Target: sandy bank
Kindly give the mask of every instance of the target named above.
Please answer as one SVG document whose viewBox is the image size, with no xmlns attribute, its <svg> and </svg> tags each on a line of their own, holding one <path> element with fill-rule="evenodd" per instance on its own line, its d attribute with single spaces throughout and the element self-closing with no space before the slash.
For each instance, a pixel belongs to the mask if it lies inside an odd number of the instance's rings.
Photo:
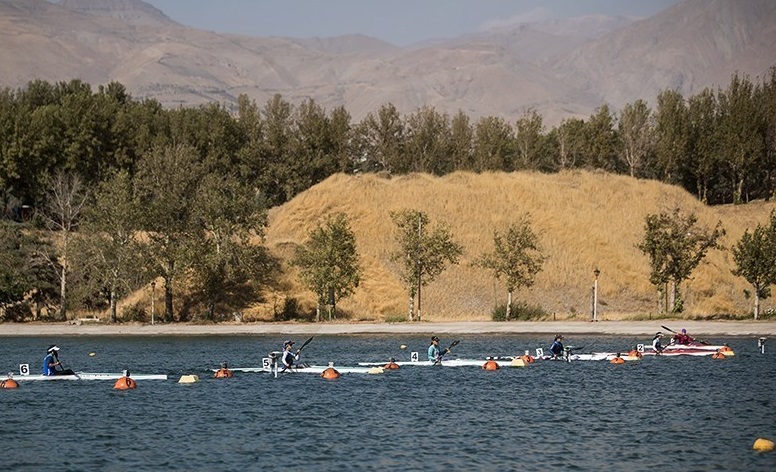
<svg viewBox="0 0 776 472">
<path fill-rule="evenodd" d="M 0 336 L 92 336 L 96 335 L 159 336 L 177 335 L 184 336 L 223 335 L 302 334 L 327 334 L 336 335 L 359 334 L 444 334 L 540 334 L 637 335 L 652 335 L 657 331 L 665 331 L 661 325 L 677 331 L 685 327 L 694 336 L 776 336 L 776 322 L 656 320 L 652 321 L 606 321 L 594 322 L 572 321 L 542 322 L 453 322 L 391 323 L 228 323 L 207 325 L 195 324 L 115 324 L 83 323 L 79 325 L 64 323 L 0 323 Z"/>
</svg>

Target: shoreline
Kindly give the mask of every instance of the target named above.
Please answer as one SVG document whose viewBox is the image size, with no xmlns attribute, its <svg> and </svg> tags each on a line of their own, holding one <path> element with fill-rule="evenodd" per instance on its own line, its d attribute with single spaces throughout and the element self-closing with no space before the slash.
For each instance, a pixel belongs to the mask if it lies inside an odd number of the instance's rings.
<svg viewBox="0 0 776 472">
<path fill-rule="evenodd" d="M 678 331 L 684 328 L 693 336 L 776 336 L 776 321 L 702 321 L 667 319 L 648 321 L 555 321 L 533 322 L 528 321 L 506 322 L 483 321 L 477 322 L 355 323 L 230 323 L 208 324 L 151 324 L 55 323 L 0 323 L 0 337 L 51 336 L 192 336 L 297 334 L 324 335 L 412 334 L 532 334 L 553 335 L 558 333 L 580 335 L 636 335 L 653 336 L 658 330 L 670 335 L 662 326 Z"/>
</svg>

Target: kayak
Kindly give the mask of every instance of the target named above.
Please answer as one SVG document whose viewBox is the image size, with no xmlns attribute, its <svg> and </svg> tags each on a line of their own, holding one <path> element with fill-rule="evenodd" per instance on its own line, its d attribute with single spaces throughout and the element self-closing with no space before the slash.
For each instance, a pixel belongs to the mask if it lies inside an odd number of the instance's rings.
<svg viewBox="0 0 776 472">
<path fill-rule="evenodd" d="M 125 373 L 102 373 L 80 372 L 76 372 L 72 375 L 61 375 L 45 376 L 41 374 L 37 375 L 21 375 L 11 377 L 17 381 L 44 381 L 67 380 L 85 380 L 115 380 L 124 377 Z M 168 376 L 164 374 L 136 374 L 132 373 L 129 378 L 136 380 L 167 380 Z"/>
<path fill-rule="evenodd" d="M 685 344 L 670 344 L 664 347 L 661 356 L 678 356 L 682 355 L 697 356 L 710 356 L 718 352 L 723 353 L 726 357 L 735 355 L 734 351 L 727 345 L 710 345 L 697 343 Z M 643 346 L 643 355 L 657 355 L 654 349 L 650 346 Z"/>
<path fill-rule="evenodd" d="M 440 362 L 415 360 L 411 361 L 394 361 L 394 363 L 400 366 L 416 366 L 433 367 L 437 366 L 448 367 L 482 367 L 486 362 L 491 361 L 496 362 L 501 367 L 521 367 L 525 365 L 515 361 L 520 360 L 520 356 L 496 356 L 483 359 L 466 359 L 460 358 L 444 359 Z M 388 362 L 359 362 L 359 366 L 383 366 Z"/>
</svg>

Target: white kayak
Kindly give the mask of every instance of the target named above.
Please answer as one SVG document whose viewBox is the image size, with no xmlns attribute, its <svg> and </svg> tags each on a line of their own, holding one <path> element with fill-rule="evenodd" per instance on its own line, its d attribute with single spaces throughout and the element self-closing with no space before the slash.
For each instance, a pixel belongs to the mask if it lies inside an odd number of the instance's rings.
<svg viewBox="0 0 776 472">
<path fill-rule="evenodd" d="M 277 374 L 288 373 L 305 373 L 320 374 L 329 367 L 333 367 L 337 371 L 342 374 L 349 373 L 355 373 L 368 374 L 381 373 L 375 371 L 374 368 L 364 367 L 340 366 L 327 366 L 303 364 L 289 368 L 284 371 L 282 366 L 278 367 Z M 229 368 L 232 372 L 255 373 L 266 373 L 275 374 L 274 369 L 270 365 L 261 367 L 243 367 Z M 218 369 L 211 369 L 215 372 Z"/>
<path fill-rule="evenodd" d="M 482 367 L 487 361 L 494 361 L 501 367 L 508 367 L 525 366 L 515 361 L 520 359 L 520 356 L 498 356 L 496 357 L 490 357 L 483 359 L 468 359 L 458 358 L 444 359 L 440 362 L 415 360 L 413 361 L 394 361 L 394 363 L 400 366 L 414 366 L 433 367 L 437 366 L 448 367 L 473 367 L 471 366 Z M 359 366 L 384 366 L 390 362 L 360 362 Z"/>
<path fill-rule="evenodd" d="M 37 375 L 19 375 L 11 377 L 17 381 L 41 381 L 70 380 L 74 381 L 83 380 L 115 380 L 124 377 L 125 373 L 102 373 L 80 372 L 76 372 L 72 375 L 59 375 L 45 376 L 41 374 Z M 167 380 L 168 376 L 164 374 L 137 374 L 131 373 L 130 378 L 137 380 Z"/>
</svg>

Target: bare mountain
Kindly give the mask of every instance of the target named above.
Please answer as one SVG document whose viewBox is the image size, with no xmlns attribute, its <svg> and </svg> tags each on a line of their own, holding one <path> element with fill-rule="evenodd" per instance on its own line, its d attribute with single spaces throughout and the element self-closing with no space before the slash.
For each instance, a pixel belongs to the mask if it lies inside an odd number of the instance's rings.
<svg viewBox="0 0 776 472">
<path fill-rule="evenodd" d="M 560 79 L 619 108 L 639 98 L 651 100 L 663 89 L 679 89 L 685 96 L 701 91 L 704 87 L 727 86 L 733 73 L 738 72 L 754 76 L 761 75 L 776 63 L 776 2 L 769 0 L 686 0 L 654 16 L 634 23 L 581 46 L 567 55 L 558 58 L 553 68 Z"/>
<path fill-rule="evenodd" d="M 709 85 L 725 86 L 734 71 L 757 75 L 776 63 L 776 2 L 765 0 L 685 0 L 665 12 L 643 20 L 595 16 L 520 24 L 494 29 L 474 35 L 399 48 L 379 40 L 360 35 L 326 38 L 295 39 L 217 34 L 182 26 L 141 0 L 64 0 L 56 4 L 43 0 L 0 0 L 0 86 L 21 87 L 33 79 L 60 81 L 78 78 L 95 85 L 113 81 L 123 82 L 136 98 L 153 97 L 168 106 L 201 104 L 212 100 L 232 104 L 242 92 L 262 104 L 278 92 L 293 103 L 311 97 L 328 109 L 344 104 L 356 120 L 390 101 L 404 114 L 426 105 L 451 114 L 461 110 L 475 118 L 488 114 L 513 119 L 530 107 L 536 108 L 550 125 L 567 116 L 587 116 L 604 101 L 618 107 L 637 98 L 652 100 L 661 89 L 678 88 L 687 95 Z"/>
</svg>

